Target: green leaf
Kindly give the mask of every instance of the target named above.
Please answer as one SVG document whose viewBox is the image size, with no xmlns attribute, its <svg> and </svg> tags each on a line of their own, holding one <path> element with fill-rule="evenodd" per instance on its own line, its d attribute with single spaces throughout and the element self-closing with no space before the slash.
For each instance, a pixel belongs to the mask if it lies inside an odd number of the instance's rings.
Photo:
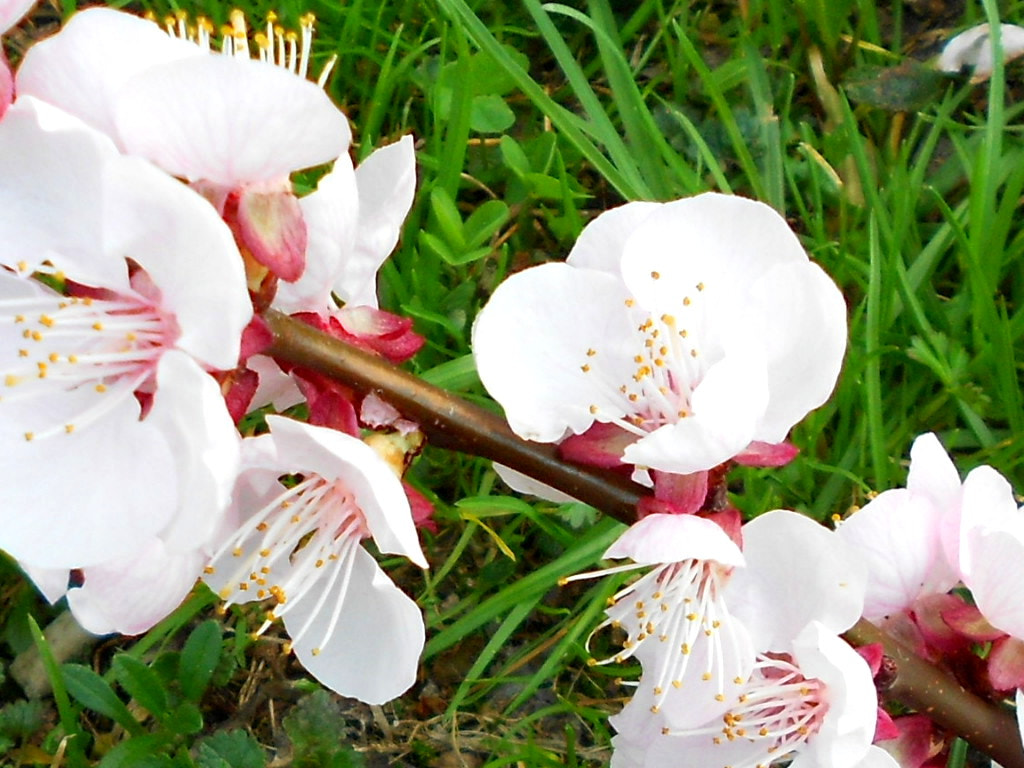
<svg viewBox="0 0 1024 768">
<path fill-rule="evenodd" d="M 163 719 L 163 724 L 170 730 L 177 733 L 186 734 L 198 733 L 203 727 L 203 718 L 199 707 L 191 701 L 183 701 Z"/>
<path fill-rule="evenodd" d="M 904 63 L 894 67 L 866 66 L 849 71 L 844 82 L 844 87 L 851 101 L 894 112 L 919 110 L 937 102 L 948 81 L 942 73 L 914 59 L 907 59 Z"/>
<path fill-rule="evenodd" d="M 202 623 L 191 633 L 182 650 L 179 661 L 179 679 L 183 696 L 197 703 L 202 696 L 219 661 L 223 646 L 220 624 L 213 618 Z"/>
<path fill-rule="evenodd" d="M 465 245 L 465 241 L 462 218 L 452 198 L 444 188 L 434 187 L 430 194 L 430 209 L 437 224 L 441 235 L 455 251 L 461 251 Z"/>
<path fill-rule="evenodd" d="M 283 720 L 283 726 L 292 744 L 293 749 L 292 764 L 297 768 L 321 768 L 326 765 L 335 768 L 360 768 L 365 764 L 362 756 L 346 745 L 339 743 L 339 735 L 344 732 L 344 721 L 334 700 L 328 692 L 321 689 L 303 698 Z"/>
<path fill-rule="evenodd" d="M 500 95 L 493 94 L 475 96 L 471 102 L 470 121 L 470 126 L 476 133 L 503 133 L 515 123 L 515 114 Z"/>
<path fill-rule="evenodd" d="M 109 683 L 90 668 L 80 664 L 66 663 L 61 666 L 67 688 L 70 694 L 84 706 L 115 721 L 133 735 L 141 734 L 141 726 L 111 687 Z"/>
<path fill-rule="evenodd" d="M 169 714 L 167 694 L 157 674 L 141 661 L 122 653 L 114 657 L 112 665 L 115 677 L 124 690 L 141 705 L 157 718 L 162 720 Z"/>
<path fill-rule="evenodd" d="M 509 208 L 502 200 L 489 200 L 476 208 L 464 225 L 464 232 L 467 243 L 467 248 L 477 248 L 488 242 L 509 219 Z"/>
<path fill-rule="evenodd" d="M 156 754 L 170 741 L 165 733 L 158 733 L 135 737 L 120 743 L 104 756 L 99 764 L 99 768 L 164 768 L 173 764 L 166 754 Z"/>
<path fill-rule="evenodd" d="M 197 752 L 196 768 L 263 768 L 266 764 L 266 756 L 262 748 L 252 735 L 243 730 L 233 730 L 231 731 L 220 731 L 199 741 Z"/>
<path fill-rule="evenodd" d="M 518 176 L 531 172 L 531 164 L 525 152 L 522 147 L 513 137 L 505 135 L 501 137 L 499 147 L 504 164 Z"/>
</svg>

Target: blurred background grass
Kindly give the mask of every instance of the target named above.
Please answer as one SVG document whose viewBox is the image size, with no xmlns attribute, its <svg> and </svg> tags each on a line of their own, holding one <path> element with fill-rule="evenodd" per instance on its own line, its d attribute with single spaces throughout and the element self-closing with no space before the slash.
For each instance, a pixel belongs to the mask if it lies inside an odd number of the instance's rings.
<svg viewBox="0 0 1024 768">
<path fill-rule="evenodd" d="M 424 379 L 492 407 L 475 375 L 468 343 L 473 318 L 496 285 L 512 271 L 566 255 L 583 225 L 597 213 L 629 199 L 665 200 L 712 189 L 763 199 L 780 211 L 843 291 L 849 307 L 850 344 L 842 376 L 832 400 L 792 432 L 801 456 L 782 470 L 740 470 L 733 475 L 733 501 L 748 516 L 784 506 L 823 520 L 863 503 L 868 493 L 903 483 L 910 442 L 921 432 L 936 431 L 963 471 L 991 463 L 1021 489 L 1023 416 L 1020 387 L 1024 317 L 1019 206 L 1024 185 L 1020 69 L 997 69 L 991 85 L 938 75 L 924 65 L 954 32 L 990 17 L 1019 22 L 1023 5 L 929 0 L 752 0 L 697 2 L 492 3 L 466 0 L 347 2 L 285 0 L 242 5 L 255 25 L 274 9 L 287 27 L 309 10 L 319 18 L 313 70 L 340 56 L 327 90 L 354 122 L 356 160 L 409 132 L 417 138 L 418 194 L 400 246 L 380 275 L 382 306 L 413 317 L 428 343 L 411 365 Z M 395 703 L 374 709 L 317 695 L 272 634 L 253 642 L 256 609 L 235 608 L 211 624 L 212 598 L 202 592 L 142 639 L 116 638 L 88 646 L 81 668 L 51 670 L 58 696 L 32 700 L 9 675 L 0 689 L 0 764 L 268 766 L 273 765 L 601 765 L 609 758 L 606 718 L 630 692 L 615 681 L 630 669 L 588 666 L 585 643 L 616 583 L 584 582 L 558 588 L 558 577 L 594 566 L 620 526 L 579 505 L 559 506 L 515 498 L 481 460 L 427 448 L 410 479 L 438 505 L 439 534 L 425 534 L 429 573 L 395 562 L 392 573 L 426 610 L 428 642 L 419 685 Z M 57 617 L 8 563 L 2 582 L 3 664 L 34 647 L 30 616 L 43 625 Z M 33 38 L 49 34 L 77 3 L 61 0 L 59 7 L 43 6 L 9 41 L 14 60 Z M 205 15 L 222 24 L 233 5 L 199 0 L 118 4 L 130 10 Z M 189 641 L 217 663 L 214 672 L 183 690 L 181 672 Z M 613 638 L 597 636 L 591 649 L 599 657 Z M 335 733 L 326 747 L 312 736 Z M 298 182 L 314 186 L 316 170 Z"/>
</svg>

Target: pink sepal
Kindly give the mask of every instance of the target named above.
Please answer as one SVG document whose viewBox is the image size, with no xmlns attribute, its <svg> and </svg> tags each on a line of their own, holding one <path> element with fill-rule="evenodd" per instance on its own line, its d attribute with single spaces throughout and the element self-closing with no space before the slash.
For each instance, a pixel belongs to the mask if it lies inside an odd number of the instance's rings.
<svg viewBox="0 0 1024 768">
<path fill-rule="evenodd" d="M 968 640 L 948 622 L 947 615 L 954 615 L 965 607 L 961 599 L 951 594 L 931 594 L 918 599 L 911 607 L 909 613 L 919 630 L 927 646 L 943 655 L 954 654 L 965 650 L 969 645 Z"/>
<path fill-rule="evenodd" d="M 244 368 L 239 368 L 229 374 L 227 382 L 227 389 L 224 395 L 227 408 L 231 419 L 237 424 L 245 415 L 249 409 L 259 384 L 259 375 L 254 371 Z"/>
<path fill-rule="evenodd" d="M 955 605 L 950 600 L 950 605 L 942 610 L 941 615 L 943 621 L 951 628 L 962 636 L 972 641 L 980 643 L 993 641 L 1005 636 L 1006 633 L 992 626 L 976 606 L 967 604 L 957 597 Z"/>
<path fill-rule="evenodd" d="M 559 444 L 559 453 L 563 459 L 574 462 L 607 469 L 611 469 L 623 466 L 622 455 L 626 447 L 635 442 L 637 438 L 614 424 L 608 423 L 595 423 L 582 434 L 569 436 Z M 672 511 L 670 510 L 650 510 L 653 511 Z"/>
<path fill-rule="evenodd" d="M 263 353 L 274 341 L 273 335 L 265 321 L 260 315 L 254 315 L 252 319 L 243 332 L 241 340 L 240 362 L 244 363 L 252 356 Z"/>
<path fill-rule="evenodd" d="M 367 306 L 351 307 L 347 306 L 332 315 L 332 324 L 337 331 L 329 328 L 328 332 L 382 355 L 392 362 L 399 363 L 409 359 L 425 344 L 425 339 L 412 330 L 413 323 L 411 319 Z"/>
<path fill-rule="evenodd" d="M 733 542 L 742 550 L 743 546 L 742 523 L 743 525 L 742 516 L 738 510 L 730 507 L 723 510 L 711 512 L 702 512 L 697 515 L 714 523 L 720 527 Z"/>
<path fill-rule="evenodd" d="M 297 199 L 290 189 L 265 189 L 261 186 L 247 186 L 229 196 L 225 209 L 225 217 L 236 232 L 241 242 L 256 261 L 266 267 L 281 280 L 293 282 L 299 279 L 304 271 L 307 242 L 307 228 Z"/>
<path fill-rule="evenodd" d="M 733 460 L 738 464 L 745 466 L 762 467 L 778 467 L 786 465 L 799 454 L 799 449 L 791 443 L 786 441 L 775 444 L 758 441 L 753 441 L 740 453 L 735 456 Z"/>
<path fill-rule="evenodd" d="M 877 675 L 881 665 L 884 654 L 884 649 L 881 643 L 872 643 L 854 648 L 868 664 L 873 677 Z"/>
<path fill-rule="evenodd" d="M 292 376 L 305 397 L 309 408 L 309 424 L 331 428 L 359 438 L 361 433 L 353 400 L 355 395 L 350 389 L 308 369 L 292 370 Z"/>
<path fill-rule="evenodd" d="M 941 753 L 944 747 L 943 741 L 936 733 L 932 721 L 924 715 L 917 714 L 896 718 L 894 722 L 898 732 L 898 736 L 879 745 L 892 755 L 902 768 L 924 768 L 932 765 L 930 761 Z M 946 765 L 944 762 L 936 762 L 934 765 Z"/>
<path fill-rule="evenodd" d="M 402 484 L 410 504 L 413 520 L 416 527 L 428 530 L 435 535 L 440 530 L 434 518 L 435 509 L 433 503 L 403 479 Z"/>
<path fill-rule="evenodd" d="M 892 718 L 884 708 L 878 707 L 875 733 L 873 741 L 875 742 L 888 740 L 898 738 L 901 734 L 901 732 L 894 722 Z"/>
<path fill-rule="evenodd" d="M 1001 692 L 1008 692 L 1020 688 L 1024 688 L 1024 641 L 1010 636 L 1006 636 L 995 641 L 987 660 L 987 669 L 989 680 L 994 689 Z"/>
</svg>

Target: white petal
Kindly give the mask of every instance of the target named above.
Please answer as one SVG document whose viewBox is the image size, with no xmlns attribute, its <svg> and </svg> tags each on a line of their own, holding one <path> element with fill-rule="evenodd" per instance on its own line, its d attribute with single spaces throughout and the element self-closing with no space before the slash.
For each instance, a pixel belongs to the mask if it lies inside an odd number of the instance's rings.
<svg viewBox="0 0 1024 768">
<path fill-rule="evenodd" d="M 943 525 L 942 536 L 947 555 L 952 560 L 956 560 L 966 583 L 975 569 L 985 570 L 988 565 L 984 560 L 978 560 L 975 547 L 969 546 L 971 531 L 1002 530 L 1023 538 L 1022 519 L 1018 512 L 1011 486 L 1002 475 L 988 465 L 975 468 L 969 473 L 963 484 L 961 507 L 948 510 Z"/>
<path fill-rule="evenodd" d="M 818 731 L 792 764 L 801 768 L 828 766 L 832 768 L 854 768 L 864 759 L 873 740 L 877 717 L 877 694 L 867 662 L 850 646 L 820 624 L 811 623 L 794 639 L 793 653 L 803 674 L 809 678 L 817 678 L 826 684 L 828 710 Z"/>
<path fill-rule="evenodd" d="M 578 434 L 584 431 L 596 420 L 591 405 L 601 414 L 601 420 L 610 421 L 625 414 L 617 386 L 630 380 L 635 371 L 634 327 L 623 305 L 628 296 L 620 280 L 607 274 L 554 262 L 522 271 L 501 283 L 474 323 L 472 345 L 480 378 L 492 397 L 502 404 L 512 429 L 523 438 L 551 443 L 570 431 Z"/>
<path fill-rule="evenodd" d="M 855 623 L 862 613 L 866 575 L 866 569 L 849 546 L 834 533 L 805 516 L 785 510 L 777 510 L 757 517 L 743 527 L 743 553 L 747 560 L 747 568 L 735 572 L 727 587 L 726 598 L 734 615 L 742 620 L 752 634 L 755 646 L 759 651 L 786 651 L 796 633 L 813 620 L 825 628 L 836 633 L 844 631 Z"/>
<path fill-rule="evenodd" d="M 1024 638 L 1024 603 L 1020 598 L 1020 585 L 1024 579 L 1024 539 L 1006 530 L 988 530 L 976 528 L 965 532 L 965 547 L 970 553 L 971 571 L 964 574 L 964 581 L 981 613 L 995 627 L 1017 638 Z"/>
<path fill-rule="evenodd" d="M 0 452 L 5 457 L 0 469 L 0 484 L 4 489 L 4 501 L 0 508 L 0 547 L 18 559 L 35 566 L 71 568 L 88 566 L 135 551 L 140 541 L 163 528 L 178 504 L 173 460 L 166 440 L 153 426 L 138 420 L 139 407 L 134 398 L 125 398 L 99 421 L 71 433 L 25 441 L 23 433 L 68 422 L 105 396 L 81 389 L 6 406 L 0 401 Z"/>
<path fill-rule="evenodd" d="M 256 372 L 259 377 L 259 384 L 250 405 L 250 409 L 256 409 L 268 405 L 272 405 L 276 411 L 283 411 L 305 400 L 292 377 L 285 373 L 281 369 L 273 359 L 264 355 L 256 355 L 249 358 L 246 365 L 249 369 Z"/>
<path fill-rule="evenodd" d="M 767 379 L 763 363 L 752 350 L 729 355 L 709 369 L 691 397 L 692 414 L 676 423 L 663 426 L 625 449 L 623 456 L 627 462 L 663 471 L 684 474 L 710 469 L 740 453 L 754 438 L 756 424 L 763 414 L 768 401 Z"/>
<path fill-rule="evenodd" d="M 22 569 L 48 601 L 52 605 L 62 598 L 67 592 L 70 573 L 68 568 L 41 568 L 25 564 L 19 564 Z"/>
<path fill-rule="evenodd" d="M 308 590 L 284 616 L 285 627 L 292 633 L 298 632 L 312 618 L 312 623 L 294 644 L 297 658 L 309 672 L 328 688 L 371 704 L 381 704 L 402 694 L 415 682 L 420 654 L 424 643 L 424 626 L 422 616 L 416 604 L 398 588 L 362 548 L 357 548 L 350 581 L 347 590 L 331 595 L 315 618 L 310 615 L 320 596 L 316 590 Z M 327 643 L 321 642 L 331 624 L 332 613 L 339 602 L 339 617 Z M 319 654 L 313 655 L 313 648 L 319 648 Z"/>
<path fill-rule="evenodd" d="M 268 63 L 234 57 L 210 55 L 149 67 L 126 83 L 116 105 L 116 123 L 127 151 L 147 157 L 172 174 L 192 181 L 205 180 L 232 188 L 245 183 L 278 181 L 296 170 L 330 162 L 346 150 L 352 136 L 347 119 L 331 102 L 324 92 L 313 83 Z"/>
<path fill-rule="evenodd" d="M 952 461 L 934 433 L 926 433 L 916 438 L 910 450 L 911 463 L 906 486 L 912 493 L 926 496 L 935 507 L 940 509 L 959 501 L 961 486 L 960 477 Z"/>
<path fill-rule="evenodd" d="M 815 264 L 798 262 L 777 266 L 768 271 L 751 287 L 744 320 L 744 329 L 751 335 L 763 340 L 763 349 L 768 368 L 769 403 L 757 427 L 756 438 L 766 442 L 781 442 L 795 423 L 826 401 L 833 391 L 841 366 L 847 343 L 846 305 L 841 293 L 833 281 Z"/>
<path fill-rule="evenodd" d="M 956 73 L 967 67 L 971 67 L 975 83 L 988 78 L 994 70 L 994 50 L 991 38 L 990 27 L 987 23 L 973 27 L 958 35 L 948 42 L 938 59 L 937 66 L 942 71 Z M 1024 28 L 1016 25 L 1003 23 L 999 27 L 1004 63 L 1024 54 Z"/>
<path fill-rule="evenodd" d="M 229 503 L 240 461 L 240 437 L 229 415 L 217 382 L 184 353 L 169 350 L 162 358 L 157 371 L 157 390 L 146 421 L 162 431 L 173 451 L 181 493 L 177 513 L 161 536 L 170 553 L 199 550 L 214 532 Z"/>
<path fill-rule="evenodd" d="M 252 316 L 242 260 L 229 230 L 210 205 L 196 193 L 139 158 L 126 158 L 108 165 L 105 178 L 107 201 L 105 224 L 106 251 L 113 256 L 129 256 L 144 268 L 161 292 L 163 307 L 174 315 L 180 334 L 175 344 L 212 368 L 231 369 L 237 364 L 242 332 Z"/>
<path fill-rule="evenodd" d="M 626 241 L 644 222 L 653 212 L 664 204 L 638 201 L 629 203 L 604 211 L 585 226 L 565 262 L 575 267 L 593 269 L 606 272 L 621 278 L 621 263 Z"/>
<path fill-rule="evenodd" d="M 293 283 L 279 283 L 273 306 L 286 313 L 305 312 L 323 313 L 337 306 L 331 296 L 333 284 L 353 259 L 359 204 L 355 173 L 349 155 L 345 153 L 336 159 L 333 170 L 319 180 L 316 191 L 300 199 L 299 203 L 307 229 L 306 268 L 299 280 Z"/>
<path fill-rule="evenodd" d="M 160 539 L 154 538 L 144 542 L 130 556 L 84 569 L 84 585 L 67 590 L 69 609 L 83 628 L 96 634 L 118 633 L 132 635 L 143 633 L 171 613 L 189 593 L 201 571 L 203 558 L 197 551 L 173 553 L 167 550 Z"/>
<path fill-rule="evenodd" d="M 121 159 L 109 140 L 66 113 L 30 97 L 23 96 L 8 110 L 0 124 L 0 177 L 5 181 L 0 187 L 0 263 L 12 267 L 23 261 L 29 272 L 47 258 L 81 282 L 117 289 L 127 287 L 127 269 L 123 259 L 113 259 L 103 251 L 102 214 L 104 209 L 103 168 Z"/>
<path fill-rule="evenodd" d="M 281 471 L 312 471 L 329 480 L 338 479 L 353 493 L 357 506 L 362 510 L 373 538 L 381 552 L 403 555 L 422 567 L 428 567 L 418 540 L 407 497 L 398 478 L 383 459 L 363 441 L 338 431 L 310 425 L 274 415 L 266 417 L 281 461 L 289 463 L 290 468 Z"/>
<path fill-rule="evenodd" d="M 416 179 L 414 143 L 411 135 L 407 135 L 397 142 L 378 149 L 356 168 L 355 173 L 359 197 L 359 216 L 355 251 L 334 283 L 334 290 L 346 303 L 377 307 L 376 274 L 382 264 L 395 247 L 414 198 Z"/>
<path fill-rule="evenodd" d="M 524 474 L 501 464 L 495 463 L 493 465 L 495 471 L 508 486 L 519 493 L 535 496 L 539 498 L 557 503 L 564 503 L 579 502 L 576 499 L 550 486 L 535 480 Z"/>
<path fill-rule="evenodd" d="M 18 70 L 16 83 L 18 94 L 36 96 L 79 117 L 97 129 L 118 140 L 118 133 L 114 121 L 113 107 L 120 88 L 131 77 L 153 65 L 184 58 L 205 56 L 197 46 L 169 37 L 153 23 L 127 13 L 104 8 L 93 8 L 76 13 L 58 34 L 34 45 L 28 50 Z"/>
<path fill-rule="evenodd" d="M 652 564 L 671 563 L 691 559 L 715 561 L 726 566 L 742 566 L 745 561 L 740 549 L 717 524 L 709 520 L 692 515 L 652 514 L 635 523 L 614 542 L 604 554 L 605 558 L 629 558 L 640 564 Z"/>
</svg>

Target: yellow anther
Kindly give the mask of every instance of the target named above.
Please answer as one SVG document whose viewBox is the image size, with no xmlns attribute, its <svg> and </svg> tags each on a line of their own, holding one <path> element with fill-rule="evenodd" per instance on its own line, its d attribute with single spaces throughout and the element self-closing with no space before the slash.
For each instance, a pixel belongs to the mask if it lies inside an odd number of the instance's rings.
<svg viewBox="0 0 1024 768">
<path fill-rule="evenodd" d="M 92 326 L 93 329 L 97 331 L 101 331 L 105 328 L 102 322 L 96 321 Z"/>
<path fill-rule="evenodd" d="M 55 363 L 59 362 L 60 357 L 58 353 L 52 352 L 48 357 L 49 361 L 53 363 Z"/>
<path fill-rule="evenodd" d="M 588 364 L 584 364 L 580 366 L 582 372 L 586 373 L 590 371 L 591 369 L 590 365 Z"/>
<path fill-rule="evenodd" d="M 650 275 L 652 279 L 656 280 L 660 279 L 661 275 L 658 271 L 651 271 Z"/>
<path fill-rule="evenodd" d="M 67 434 L 71 434 L 75 429 L 75 425 L 70 423 L 65 425 L 64 429 Z"/>
<path fill-rule="evenodd" d="M 599 411 L 599 409 L 597 405 L 590 405 L 589 407 L 589 411 L 592 415 L 596 415 Z"/>
<path fill-rule="evenodd" d="M 705 289 L 705 285 L 703 282 L 699 282 L 698 284 L 697 282 L 696 288 L 698 291 L 702 291 Z"/>
<path fill-rule="evenodd" d="M 208 566 L 204 566 L 203 572 L 208 575 L 211 575 L 215 573 L 215 569 L 213 566 L 207 565 Z"/>
<path fill-rule="evenodd" d="M 96 384 L 94 388 L 96 392 L 101 393 L 106 392 L 107 388 L 105 384 L 99 383 L 100 384 Z"/>
<path fill-rule="evenodd" d="M 67 362 L 73 364 L 78 362 L 78 358 L 76 355 L 72 354 L 67 356 Z"/>
<path fill-rule="evenodd" d="M 24 432 L 24 437 L 26 441 L 32 441 L 34 438 L 34 433 L 32 432 Z"/>
<path fill-rule="evenodd" d="M 686 306 L 690 306 L 692 302 L 690 298 L 691 297 L 684 297 L 683 300 L 683 305 Z"/>
</svg>

